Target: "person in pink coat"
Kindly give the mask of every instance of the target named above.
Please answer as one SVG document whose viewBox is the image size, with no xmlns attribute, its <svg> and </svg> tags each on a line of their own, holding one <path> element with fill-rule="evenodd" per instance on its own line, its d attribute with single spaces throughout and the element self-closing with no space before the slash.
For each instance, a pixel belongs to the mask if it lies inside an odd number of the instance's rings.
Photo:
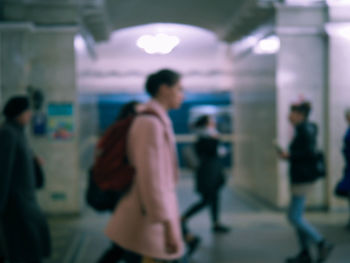
<svg viewBox="0 0 350 263">
<path fill-rule="evenodd" d="M 130 129 L 127 142 L 128 160 L 134 167 L 136 171 L 135 178 L 130 190 L 120 202 L 107 225 L 105 232 L 110 239 L 126 251 L 125 260 L 129 263 L 140 263 L 147 258 L 164 262 L 179 262 L 185 252 L 181 230 L 180 216 L 176 191 L 176 185 L 178 178 L 178 166 L 175 147 L 175 142 L 172 124 L 168 115 L 168 111 L 180 107 L 184 98 L 180 75 L 174 71 L 165 69 L 148 76 L 146 83 L 146 90 L 152 98 L 145 106 L 145 111 L 154 114 L 142 114 L 136 118 Z"/>
</svg>

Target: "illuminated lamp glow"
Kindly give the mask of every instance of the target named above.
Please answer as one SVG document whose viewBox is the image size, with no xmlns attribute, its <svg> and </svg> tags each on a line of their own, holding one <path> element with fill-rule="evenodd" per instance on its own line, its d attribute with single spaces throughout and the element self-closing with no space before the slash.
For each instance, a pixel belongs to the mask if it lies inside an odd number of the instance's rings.
<svg viewBox="0 0 350 263">
<path fill-rule="evenodd" d="M 254 48 L 254 53 L 257 54 L 274 54 L 278 52 L 280 48 L 280 41 L 278 37 L 276 36 L 271 36 L 264 39 L 260 40 Z"/>
<path fill-rule="evenodd" d="M 157 34 L 153 36 L 151 35 L 144 35 L 137 39 L 137 46 L 145 51 L 146 53 L 151 54 L 164 54 L 162 55 L 168 54 L 180 43 L 180 39 L 179 38 L 175 36 L 171 36 L 164 34 Z"/>
<path fill-rule="evenodd" d="M 79 51 L 80 52 L 85 51 L 86 49 L 86 45 L 84 40 L 80 35 L 76 35 L 78 36 L 75 36 L 74 40 L 74 44 L 75 50 Z"/>
<path fill-rule="evenodd" d="M 337 34 L 342 37 L 348 40 L 350 40 L 350 26 L 344 26 L 342 27 L 341 27 L 337 29 L 336 30 Z"/>
</svg>

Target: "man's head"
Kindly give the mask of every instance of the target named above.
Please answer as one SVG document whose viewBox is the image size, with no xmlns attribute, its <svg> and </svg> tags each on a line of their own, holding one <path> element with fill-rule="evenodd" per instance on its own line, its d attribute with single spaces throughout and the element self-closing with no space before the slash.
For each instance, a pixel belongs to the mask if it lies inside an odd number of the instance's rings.
<svg viewBox="0 0 350 263">
<path fill-rule="evenodd" d="M 4 108 L 3 113 L 6 119 L 8 120 L 15 121 L 19 124 L 23 126 L 27 125 L 30 122 L 32 114 L 30 108 L 30 104 L 29 100 L 27 96 L 14 96 L 7 102 Z"/>
<path fill-rule="evenodd" d="M 309 102 L 303 102 L 299 104 L 293 104 L 290 109 L 289 119 L 290 121 L 293 125 L 297 125 L 307 120 L 311 111 L 311 103 Z"/>
<path fill-rule="evenodd" d="M 183 89 L 181 83 L 181 78 L 180 74 L 172 70 L 164 69 L 159 71 L 148 76 L 145 86 L 147 93 L 153 98 L 159 101 L 168 109 L 176 109 L 180 107 L 182 103 L 184 98 Z"/>
</svg>

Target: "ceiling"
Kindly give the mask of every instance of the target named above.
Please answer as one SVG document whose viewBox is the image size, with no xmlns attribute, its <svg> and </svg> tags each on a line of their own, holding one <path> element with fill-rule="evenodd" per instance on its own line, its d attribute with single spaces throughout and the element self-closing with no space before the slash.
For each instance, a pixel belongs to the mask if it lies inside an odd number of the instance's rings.
<svg viewBox="0 0 350 263">
<path fill-rule="evenodd" d="M 281 0 L 159 0 L 49 0 L 0 0 L 0 20 L 11 21 L 30 21 L 36 24 L 49 26 L 82 24 L 84 29 L 92 35 L 95 41 L 99 42 L 108 40 L 113 31 L 134 26 L 157 23 L 175 23 L 195 26 L 209 30 L 216 34 L 220 40 L 228 42 L 233 42 L 245 36 L 259 26 L 274 18 L 274 10 L 273 3 Z"/>
<path fill-rule="evenodd" d="M 273 18 L 273 9 L 272 1 L 264 0 L 215 0 L 179 0 L 175 1 L 171 0 L 107 0 L 97 2 L 103 2 L 105 15 L 103 23 L 108 23 L 108 30 L 111 32 L 118 29 L 139 25 L 155 23 L 175 23 L 191 25 L 207 29 L 215 33 L 220 39 L 228 42 L 232 42 L 239 39 L 253 30 L 260 25 Z M 89 30 L 95 37 L 96 40 L 103 40 L 101 28 L 97 26 L 93 27 L 93 23 L 90 23 Z"/>
</svg>

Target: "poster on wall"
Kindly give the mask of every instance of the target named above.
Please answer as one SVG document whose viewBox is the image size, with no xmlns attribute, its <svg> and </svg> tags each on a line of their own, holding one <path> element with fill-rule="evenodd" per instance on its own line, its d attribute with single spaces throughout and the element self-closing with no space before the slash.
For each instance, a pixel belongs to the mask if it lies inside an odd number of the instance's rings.
<svg viewBox="0 0 350 263">
<path fill-rule="evenodd" d="M 48 132 L 51 139 L 58 140 L 69 140 L 73 138 L 74 134 L 74 111 L 72 103 L 50 103 L 48 106 Z"/>
</svg>

